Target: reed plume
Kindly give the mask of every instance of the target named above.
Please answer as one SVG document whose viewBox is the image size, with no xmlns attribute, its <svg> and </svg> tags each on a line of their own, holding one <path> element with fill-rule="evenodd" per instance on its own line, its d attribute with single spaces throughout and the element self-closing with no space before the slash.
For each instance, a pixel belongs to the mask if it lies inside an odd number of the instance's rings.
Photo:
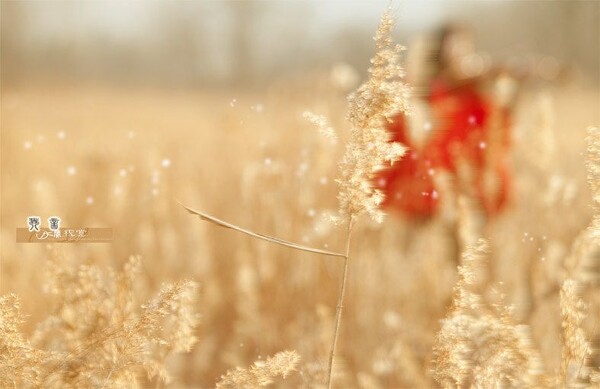
<svg viewBox="0 0 600 389">
<path fill-rule="evenodd" d="M 485 274 L 486 264 L 489 249 L 486 240 L 480 239 L 476 244 L 468 247 L 464 252 L 459 270 L 459 278 L 455 288 L 452 310 L 442 322 L 442 327 L 437 336 L 433 351 L 433 377 L 443 386 L 447 388 L 490 387 L 535 387 L 543 384 L 542 367 L 540 357 L 534 348 L 528 326 L 514 324 L 509 309 L 503 303 L 503 298 L 496 305 L 486 301 L 487 282 Z"/>
<path fill-rule="evenodd" d="M 339 216 L 334 220 L 340 223 L 346 223 L 346 247 L 344 259 L 344 268 L 336 311 L 335 327 L 328 365 L 327 387 L 331 388 L 332 384 L 333 366 L 340 326 L 347 280 L 352 229 L 357 218 L 366 212 L 374 221 L 381 222 L 384 214 L 379 207 L 384 199 L 383 192 L 375 188 L 372 183 L 375 173 L 401 158 L 406 149 L 403 145 L 397 142 L 390 142 L 391 134 L 386 128 L 394 116 L 402 112 L 408 113 L 408 101 L 409 87 L 403 82 L 404 71 L 401 65 L 401 53 L 405 48 L 394 43 L 391 35 L 395 24 L 389 8 L 383 15 L 375 37 L 375 54 L 371 61 L 371 66 L 368 71 L 369 78 L 348 97 L 348 112 L 347 119 L 350 125 L 350 133 L 345 152 L 340 163 L 340 176 L 336 181 L 338 185 Z"/>
<path fill-rule="evenodd" d="M 216 385 L 217 388 L 257 388 L 267 386 L 274 382 L 275 377 L 287 378 L 297 367 L 301 358 L 295 351 L 282 351 L 263 361 L 257 361 L 249 368 L 242 368 L 238 367 L 227 372 Z"/>
<path fill-rule="evenodd" d="M 394 116 L 401 112 L 408 113 L 408 99 L 409 89 L 403 80 L 404 72 L 400 62 L 403 47 L 394 43 L 391 35 L 395 24 L 389 8 L 383 15 L 375 37 L 375 54 L 371 61 L 368 79 L 354 92 L 348 98 L 348 108 L 347 120 L 350 125 L 350 134 L 344 155 L 340 163 L 340 176 L 336 181 L 338 185 L 339 215 L 333 219 L 339 224 L 346 223 L 346 247 L 343 254 L 314 248 L 251 231 L 202 212 L 184 206 L 187 211 L 213 224 L 240 232 L 255 238 L 302 251 L 344 258 L 344 267 L 336 311 L 333 337 L 328 361 L 327 388 L 332 387 L 333 366 L 340 326 L 348 273 L 351 232 L 356 219 L 366 213 L 375 221 L 382 222 L 383 214 L 379 207 L 383 200 L 383 193 L 372 185 L 373 176 L 384 167 L 398 160 L 405 152 L 405 147 L 398 142 L 390 142 L 391 136 L 387 129 L 388 124 Z M 332 139 L 336 139 L 334 130 L 329 126 L 326 118 L 306 111 L 302 116 L 320 129 L 322 133 Z"/>
<path fill-rule="evenodd" d="M 4 296 L 0 298 L 0 377 L 1 387 L 87 388 L 92 387 L 111 388 L 128 387 L 133 388 L 141 386 L 143 373 L 150 379 L 158 378 L 157 384 L 170 381 L 170 377 L 165 362 L 170 354 L 189 351 L 196 340 L 194 334 L 197 318 L 192 307 L 197 290 L 196 284 L 190 281 L 183 281 L 165 285 L 157 296 L 141 306 L 136 301 L 134 290 L 135 275 L 139 272 L 141 264 L 139 257 L 132 256 L 119 274 L 109 269 L 104 271 L 96 266 L 69 267 L 55 251 L 48 263 L 48 276 L 45 288 L 59 302 L 55 312 L 38 325 L 31 340 L 27 340 L 20 332 L 18 327 L 22 320 L 19 301 L 15 295 Z"/>
</svg>

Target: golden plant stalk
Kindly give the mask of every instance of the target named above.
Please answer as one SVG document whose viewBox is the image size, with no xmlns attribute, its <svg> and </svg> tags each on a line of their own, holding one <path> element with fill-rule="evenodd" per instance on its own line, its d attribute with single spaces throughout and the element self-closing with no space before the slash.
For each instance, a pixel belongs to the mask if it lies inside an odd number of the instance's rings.
<svg viewBox="0 0 600 389">
<path fill-rule="evenodd" d="M 395 24 L 389 8 L 383 15 L 375 37 L 375 54 L 371 61 L 372 66 L 368 69 L 369 77 L 357 90 L 348 97 L 349 108 L 347 118 L 350 125 L 350 134 L 344 155 L 340 163 L 340 177 L 336 180 L 338 184 L 339 216 L 334 220 L 339 224 L 346 223 L 346 248 L 343 254 L 309 247 L 251 231 L 182 205 L 189 212 L 213 224 L 240 232 L 255 238 L 298 250 L 313 253 L 344 258 L 344 269 L 337 303 L 333 337 L 329 355 L 327 377 L 327 387 L 332 388 L 333 365 L 340 331 L 344 299 L 348 277 L 350 259 L 349 255 L 352 229 L 356 219 L 364 213 L 379 223 L 384 215 L 379 208 L 384 198 L 383 193 L 371 184 L 376 172 L 399 159 L 405 152 L 405 147 L 399 143 L 390 141 L 390 134 L 387 129 L 388 124 L 397 113 L 408 111 L 408 98 L 409 88 L 402 80 L 404 72 L 400 62 L 400 54 L 405 48 L 394 43 L 391 34 Z M 321 128 L 326 119 L 317 120 L 308 114 Z M 328 128 L 329 136 L 334 129 Z"/>
<path fill-rule="evenodd" d="M 336 316 L 334 328 L 334 334 L 328 362 L 327 388 L 331 388 L 332 373 L 333 369 L 333 364 L 339 331 L 341 322 L 341 318 L 348 274 L 349 256 L 350 249 L 351 235 L 354 220 L 351 217 L 347 225 L 346 240 L 346 247 L 344 257 L 344 267 L 341 285 L 340 286 L 340 291 L 338 297 L 338 302 L 336 308 Z"/>
<path fill-rule="evenodd" d="M 327 387 L 331 389 L 331 384 L 333 364 L 340 326 L 348 273 L 349 255 L 351 233 L 353 222 L 353 217 L 350 217 L 347 224 L 346 243 L 346 248 L 344 254 L 313 248 L 266 235 L 254 232 L 224 221 L 200 211 L 192 209 L 180 203 L 187 211 L 203 220 L 221 227 L 230 229 L 250 236 L 254 238 L 264 240 L 276 244 L 302 251 L 337 257 L 342 257 L 344 260 L 344 267 L 336 311 L 336 315 L 333 339 L 328 362 Z"/>
<path fill-rule="evenodd" d="M 340 327 L 349 266 L 349 253 L 352 229 L 355 220 L 361 215 L 367 213 L 374 221 L 381 222 L 384 215 L 379 208 L 384 198 L 384 194 L 372 185 L 373 176 L 379 170 L 401 158 L 406 149 L 399 143 L 390 141 L 390 134 L 386 126 L 397 113 L 408 111 L 408 102 L 409 88 L 402 80 L 404 72 L 400 62 L 400 55 L 404 48 L 394 43 L 391 35 L 395 24 L 389 8 L 382 16 L 381 21 L 374 39 L 376 48 L 375 54 L 371 61 L 372 65 L 368 70 L 369 78 L 353 93 L 348 98 L 349 108 L 347 119 L 351 126 L 349 140 L 346 145 L 346 150 L 340 165 L 340 178 L 336 181 L 339 186 L 338 198 L 340 205 L 339 214 L 347 223 L 346 246 L 344 261 L 344 270 L 336 312 L 335 326 L 328 367 L 327 387 L 332 388 L 333 363 Z"/>
<path fill-rule="evenodd" d="M 224 228 L 230 229 L 251 236 L 251 237 L 263 240 L 276 244 L 302 251 L 325 255 L 345 258 L 345 255 L 340 253 L 318 249 L 288 241 L 274 237 L 258 233 L 252 231 L 227 222 L 219 219 L 206 213 L 192 209 L 180 203 L 188 212 L 199 217 L 203 220 Z"/>
</svg>

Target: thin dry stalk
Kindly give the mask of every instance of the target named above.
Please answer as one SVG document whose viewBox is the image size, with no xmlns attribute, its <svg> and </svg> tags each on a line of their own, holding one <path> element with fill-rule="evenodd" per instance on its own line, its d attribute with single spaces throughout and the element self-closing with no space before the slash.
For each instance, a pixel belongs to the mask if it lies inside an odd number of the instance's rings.
<svg viewBox="0 0 600 389">
<path fill-rule="evenodd" d="M 328 366 L 328 370 L 327 387 L 331 389 L 333 367 L 333 363 L 341 321 L 343 306 L 343 302 L 345 294 L 348 272 L 350 244 L 351 240 L 351 235 L 354 219 L 350 218 L 347 228 L 346 239 L 346 247 L 344 259 L 344 270 L 336 310 L 336 316 L 334 330 L 334 334 L 330 351 Z"/>
<path fill-rule="evenodd" d="M 368 214 L 374 221 L 381 222 L 384 213 L 379 209 L 385 195 L 371 184 L 377 172 L 398 160 L 404 155 L 406 148 L 398 142 L 391 142 L 391 136 L 387 126 L 394 116 L 401 112 L 408 112 L 408 99 L 409 88 L 403 81 L 404 71 L 400 63 L 400 56 L 404 48 L 394 43 L 391 34 L 395 24 L 389 8 L 383 15 L 374 40 L 376 49 L 368 72 L 370 77 L 353 93 L 348 98 L 349 108 L 347 118 L 350 125 L 350 134 L 344 155 L 340 163 L 340 176 L 336 181 L 339 187 L 338 195 L 340 216 L 335 219 L 339 222 L 347 221 L 346 244 L 346 252 L 342 254 L 308 247 L 244 229 L 201 212 L 196 211 L 184 206 L 186 210 L 204 220 L 225 228 L 229 228 L 253 237 L 302 251 L 344 258 L 344 268 L 336 310 L 334 333 L 328 363 L 327 387 L 331 388 L 332 382 L 333 364 L 341 322 L 349 265 L 349 254 L 351 233 L 354 221 L 363 214 Z M 327 127 L 325 119 L 309 115 L 313 122 L 321 127 Z"/>
<path fill-rule="evenodd" d="M 330 256 L 346 258 L 346 255 L 339 253 L 313 248 L 284 240 L 274 237 L 254 232 L 224 221 L 200 211 L 194 210 L 180 203 L 188 212 L 199 217 L 203 220 L 219 226 L 237 231 L 258 239 L 264 240 L 273 243 L 298 250 L 308 252 Z"/>
<path fill-rule="evenodd" d="M 340 205 L 339 211 L 341 220 L 347 220 L 346 252 L 344 259 L 344 271 L 337 308 L 334 337 L 329 357 L 327 387 L 331 389 L 333 362 L 341 320 L 348 271 L 350 238 L 354 220 L 362 214 L 368 214 L 374 221 L 381 222 L 384 214 L 379 207 L 383 201 L 384 194 L 373 187 L 372 182 L 375 173 L 398 160 L 404 155 L 406 148 L 398 142 L 390 142 L 391 135 L 387 128 L 388 124 L 397 113 L 409 111 L 407 100 L 409 89 L 403 81 L 404 72 L 400 62 L 400 55 L 404 48 L 395 44 L 391 36 L 394 24 L 390 8 L 383 14 L 375 38 L 376 52 L 371 61 L 372 65 L 369 69 L 369 78 L 353 93 L 348 97 L 349 109 L 347 119 L 351 126 L 349 139 L 345 153 L 340 164 L 340 178 L 336 181 L 339 186 L 338 198 Z"/>
<path fill-rule="evenodd" d="M 351 238 L 351 233 L 354 221 L 354 217 L 350 217 L 347 224 L 346 241 L 346 249 L 344 254 L 337 253 L 313 248 L 254 232 L 224 221 L 199 211 L 194 210 L 180 203 L 188 212 L 194 215 L 199 216 L 201 220 L 207 221 L 218 226 L 235 230 L 255 238 L 265 240 L 269 242 L 292 248 L 297 250 L 344 258 L 344 268 L 341 286 L 336 309 L 336 315 L 333 340 L 331 346 L 328 364 L 327 387 L 331 388 L 332 379 L 333 363 L 340 328 L 343 305 L 348 273 L 349 258 L 349 254 Z"/>
</svg>

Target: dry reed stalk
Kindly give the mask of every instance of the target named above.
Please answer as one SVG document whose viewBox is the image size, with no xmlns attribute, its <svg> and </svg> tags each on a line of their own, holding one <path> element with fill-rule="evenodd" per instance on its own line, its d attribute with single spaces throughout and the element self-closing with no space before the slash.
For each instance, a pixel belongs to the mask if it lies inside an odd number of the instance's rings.
<svg viewBox="0 0 600 389">
<path fill-rule="evenodd" d="M 383 193 L 372 186 L 373 175 L 379 170 L 401 158 L 405 151 L 405 147 L 397 142 L 390 142 L 390 134 L 387 129 L 387 124 L 398 113 L 408 111 L 408 100 L 409 88 L 402 80 L 404 72 L 400 62 L 400 55 L 404 48 L 394 43 L 391 35 L 395 24 L 389 8 L 382 16 L 381 21 L 374 39 L 376 50 L 369 69 L 369 78 L 353 93 L 348 97 L 349 109 L 347 119 L 351 126 L 345 153 L 340 164 L 340 178 L 336 180 L 339 186 L 338 199 L 340 204 L 338 221 L 345 221 L 347 226 L 344 270 L 337 308 L 334 335 L 329 359 L 327 387 L 332 388 L 333 365 L 339 333 L 348 273 L 350 244 L 352 228 L 355 220 L 365 213 L 378 222 L 382 222 L 383 214 L 379 207 L 384 198 Z"/>
<path fill-rule="evenodd" d="M 329 357 L 328 364 L 327 387 L 331 388 L 333 364 L 340 326 L 344 299 L 348 274 L 349 256 L 350 249 L 351 235 L 353 224 L 353 219 L 351 218 L 347 225 L 346 240 L 346 248 L 344 258 L 344 267 L 341 285 L 336 308 L 336 314 L 333 339 Z"/>
<path fill-rule="evenodd" d="M 217 218 L 206 213 L 192 209 L 180 203 L 188 212 L 199 217 L 202 220 L 209 222 L 218 226 L 234 230 L 250 236 L 254 238 L 264 240 L 276 244 L 302 251 L 325 255 L 345 258 L 346 256 L 340 253 L 318 249 L 270 236 L 258 233 L 252 231 L 224 221 Z"/>
<path fill-rule="evenodd" d="M 375 38 L 375 53 L 368 71 L 369 77 L 357 90 L 348 97 L 349 108 L 347 118 L 350 125 L 350 135 L 343 158 L 340 163 L 340 177 L 336 180 L 338 184 L 339 216 L 333 220 L 339 224 L 346 223 L 346 249 L 344 254 L 317 249 L 254 232 L 240 227 L 184 206 L 187 211 L 213 224 L 240 232 L 255 238 L 302 251 L 344 258 L 344 267 L 336 311 L 334 332 L 328 361 L 327 388 L 332 387 L 333 366 L 341 324 L 343 305 L 349 270 L 351 233 L 355 220 L 365 213 L 378 222 L 382 222 L 383 214 L 379 207 L 384 198 L 383 193 L 372 185 L 373 177 L 379 170 L 401 158 L 405 151 L 405 147 L 399 143 L 390 141 L 391 136 L 387 129 L 388 124 L 396 114 L 408 111 L 408 101 L 409 87 L 403 82 L 404 72 L 400 62 L 400 55 L 404 48 L 394 43 L 391 35 L 394 25 L 390 8 L 383 14 Z M 334 137 L 335 133 L 332 128 L 326 125 L 326 119 L 309 113 L 304 116 L 321 128 L 325 127 L 327 136 Z"/>
</svg>

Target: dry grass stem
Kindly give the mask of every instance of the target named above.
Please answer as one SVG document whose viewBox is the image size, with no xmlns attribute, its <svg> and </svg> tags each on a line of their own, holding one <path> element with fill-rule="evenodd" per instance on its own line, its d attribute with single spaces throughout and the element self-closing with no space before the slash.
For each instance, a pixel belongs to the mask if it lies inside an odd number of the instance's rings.
<svg viewBox="0 0 600 389">
<path fill-rule="evenodd" d="M 194 210 L 182 204 L 183 207 L 190 213 L 200 217 L 200 219 L 222 227 L 234 230 L 243 233 L 252 237 L 301 251 L 314 253 L 329 256 L 341 257 L 345 258 L 344 254 L 309 247 L 277 238 L 265 235 L 248 230 L 227 222 L 226 222 L 202 212 Z"/>
</svg>

